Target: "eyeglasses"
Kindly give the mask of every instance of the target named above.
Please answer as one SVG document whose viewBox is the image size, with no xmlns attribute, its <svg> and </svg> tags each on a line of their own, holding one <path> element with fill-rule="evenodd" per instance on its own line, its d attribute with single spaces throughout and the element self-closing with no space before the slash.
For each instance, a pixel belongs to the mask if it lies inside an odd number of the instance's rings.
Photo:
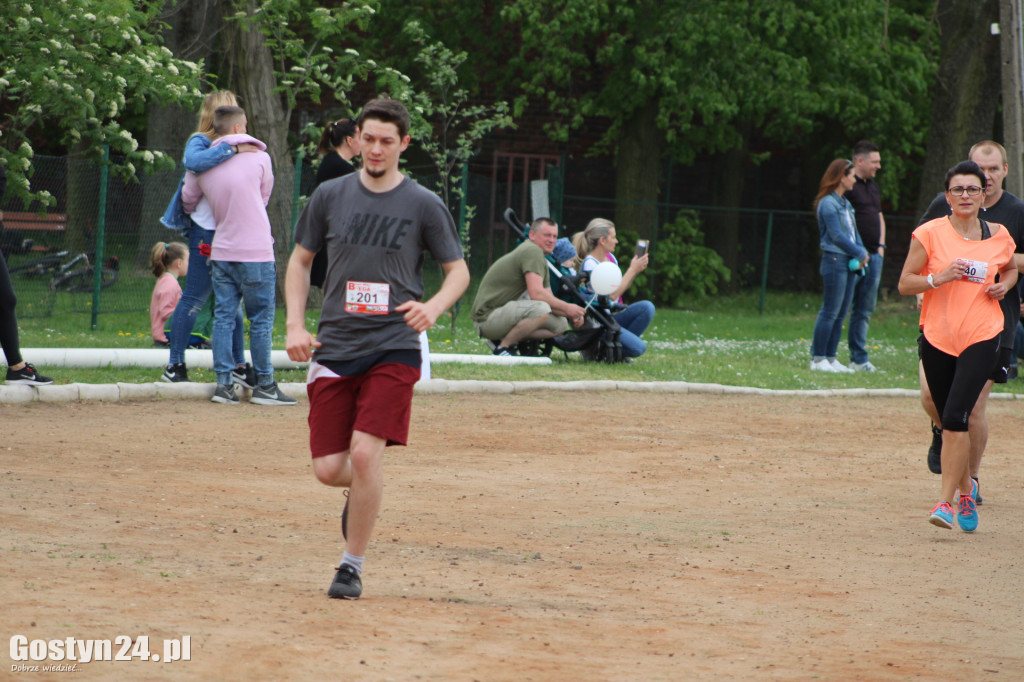
<svg viewBox="0 0 1024 682">
<path fill-rule="evenodd" d="M 967 187 L 959 186 L 952 187 L 946 190 L 948 193 L 954 196 L 961 196 L 965 193 L 970 197 L 975 197 L 982 193 L 983 189 L 982 187 L 972 185 Z"/>
</svg>

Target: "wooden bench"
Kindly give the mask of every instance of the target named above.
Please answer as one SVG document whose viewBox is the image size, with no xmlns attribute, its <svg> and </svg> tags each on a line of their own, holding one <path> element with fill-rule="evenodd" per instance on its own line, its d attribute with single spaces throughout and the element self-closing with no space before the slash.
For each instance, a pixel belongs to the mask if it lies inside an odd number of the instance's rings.
<svg viewBox="0 0 1024 682">
<path fill-rule="evenodd" d="M 3 222 L 5 229 L 10 230 L 51 231 L 61 232 L 66 230 L 67 214 L 46 213 L 42 215 L 36 212 L 3 211 Z"/>
<path fill-rule="evenodd" d="M 10 233 L 27 231 L 40 232 L 62 233 L 66 231 L 67 215 L 60 213 L 49 213 L 41 214 L 37 212 L 11 211 L 3 211 L 3 221 L 4 232 L 8 234 L 3 239 L 4 243 L 9 246 L 11 242 L 21 241 Z M 31 251 L 49 251 L 50 247 L 32 244 Z"/>
</svg>

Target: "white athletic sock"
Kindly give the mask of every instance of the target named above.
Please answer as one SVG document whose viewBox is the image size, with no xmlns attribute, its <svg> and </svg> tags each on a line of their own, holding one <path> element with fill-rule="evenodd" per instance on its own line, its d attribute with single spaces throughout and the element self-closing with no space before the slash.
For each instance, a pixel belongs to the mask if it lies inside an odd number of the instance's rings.
<svg viewBox="0 0 1024 682">
<path fill-rule="evenodd" d="M 343 556 L 341 563 L 349 565 L 356 569 L 357 574 L 361 574 L 365 557 L 352 555 L 346 551 Z"/>
</svg>

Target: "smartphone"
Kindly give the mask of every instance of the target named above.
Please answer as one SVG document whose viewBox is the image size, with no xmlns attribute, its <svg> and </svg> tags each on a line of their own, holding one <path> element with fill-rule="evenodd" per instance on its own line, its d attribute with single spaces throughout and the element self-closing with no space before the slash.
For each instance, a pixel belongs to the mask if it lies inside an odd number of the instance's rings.
<svg viewBox="0 0 1024 682">
<path fill-rule="evenodd" d="M 641 257 L 647 253 L 648 244 L 648 240 L 638 240 L 636 247 L 635 256 L 637 257 Z"/>
</svg>

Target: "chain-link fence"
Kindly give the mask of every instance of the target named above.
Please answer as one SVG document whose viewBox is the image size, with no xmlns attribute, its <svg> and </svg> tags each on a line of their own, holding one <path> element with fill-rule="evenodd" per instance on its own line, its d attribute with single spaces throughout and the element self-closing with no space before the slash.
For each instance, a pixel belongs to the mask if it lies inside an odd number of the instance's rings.
<svg viewBox="0 0 1024 682">
<path fill-rule="evenodd" d="M 154 282 L 149 266 L 149 253 L 155 242 L 175 240 L 176 234 L 159 223 L 183 173 L 182 166 L 127 181 L 112 173 L 105 176 L 99 163 L 75 155 L 64 157 L 35 157 L 31 184 L 33 190 L 48 190 L 57 202 L 40 212 L 38 206 L 25 207 L 8 196 L 0 206 L 6 215 L 0 242 L 10 267 L 19 301 L 18 315 L 25 318 L 71 313 L 147 311 Z M 694 211 L 703 231 L 726 230 L 734 237 L 736 255 L 731 287 L 795 290 L 820 289 L 818 235 L 815 217 L 810 211 L 721 208 L 658 203 L 656 225 L 639 231 L 652 236 L 651 252 L 652 264 L 646 295 L 651 296 L 657 285 L 658 242 L 665 226 L 682 210 Z M 471 270 L 476 281 L 492 262 L 513 247 L 516 241 L 501 219 L 506 208 L 513 207 L 523 220 L 531 220 L 529 180 L 495 175 L 487 165 L 471 165 L 465 184 L 465 207 L 471 216 L 467 245 Z M 614 217 L 616 201 L 605 197 L 559 194 L 557 183 L 551 198 L 569 232 L 580 230 L 595 216 Z M 894 289 L 916 219 L 886 215 L 889 264 L 883 274 L 882 288 Z M 302 159 L 297 165 L 298 187 L 277 187 L 274 192 L 309 195 L 315 174 L 315 159 Z M 427 187 L 436 188 L 436 172 L 428 167 L 405 166 L 405 170 Z M 167 149 L 171 158 L 180 158 L 182 149 Z M 458 200 L 453 200 L 452 215 L 460 215 Z"/>
</svg>

